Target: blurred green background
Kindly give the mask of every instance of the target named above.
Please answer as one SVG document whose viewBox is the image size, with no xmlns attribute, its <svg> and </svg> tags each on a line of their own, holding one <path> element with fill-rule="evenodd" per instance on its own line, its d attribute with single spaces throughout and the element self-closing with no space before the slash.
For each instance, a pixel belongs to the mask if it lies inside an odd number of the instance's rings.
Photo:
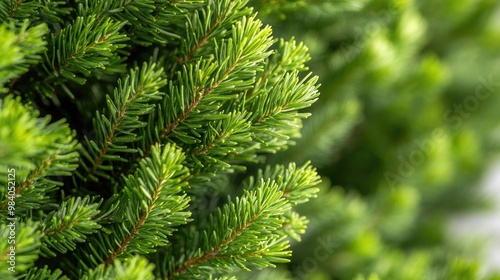
<svg viewBox="0 0 500 280">
<path fill-rule="evenodd" d="M 312 110 L 312 116 L 304 122 L 303 134 L 294 147 L 269 159 L 268 163 L 301 162 L 311 159 L 323 177 L 322 191 L 317 199 L 300 209 L 311 221 L 302 242 L 293 244 L 292 262 L 275 270 L 257 272 L 243 279 L 500 279 L 492 270 L 485 270 L 481 260 L 481 251 L 488 244 L 484 241 L 470 242 L 454 238 L 449 232 L 449 220 L 458 215 L 475 211 L 485 211 L 493 205 L 480 191 L 482 177 L 486 169 L 498 155 L 500 128 L 498 120 L 500 83 L 500 2 L 492 0 L 404 0 L 258 1 L 249 1 L 259 13 L 260 18 L 272 26 L 275 36 L 287 38 L 294 36 L 309 47 L 311 54 L 310 69 L 321 78 L 321 97 Z"/>
</svg>

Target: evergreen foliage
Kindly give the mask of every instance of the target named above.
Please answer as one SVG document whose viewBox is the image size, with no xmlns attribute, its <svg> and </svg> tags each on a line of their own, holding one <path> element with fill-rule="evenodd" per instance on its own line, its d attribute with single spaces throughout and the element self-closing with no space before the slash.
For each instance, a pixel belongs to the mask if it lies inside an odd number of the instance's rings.
<svg viewBox="0 0 500 280">
<path fill-rule="evenodd" d="M 496 113 L 499 29 L 495 17 L 500 5 L 492 0 L 437 1 L 361 0 L 339 1 L 315 0 L 180 0 L 85 0 L 63 1 L 37 0 L 0 0 L 0 215 L 0 279 L 441 279 L 498 279 L 498 275 L 483 275 L 477 250 L 456 244 L 446 233 L 446 222 L 454 213 L 478 206 L 475 186 L 484 166 L 498 148 Z M 317 102 L 319 81 L 322 85 L 321 102 Z M 8 263 L 15 251 L 15 267 Z"/>
<path fill-rule="evenodd" d="M 310 163 L 270 166 L 257 170 L 268 154 L 287 149 L 299 137 L 303 119 L 310 115 L 304 111 L 318 99 L 318 78 L 309 73 L 305 64 L 309 59 L 306 46 L 293 40 L 273 39 L 271 27 L 263 25 L 246 1 L 158 1 L 154 0 L 112 1 L 5 1 L 0 4 L 0 170 L 2 189 L 0 193 L 0 210 L 5 220 L 0 229 L 0 279 L 225 279 L 229 272 L 259 269 L 290 261 L 290 239 L 300 240 L 308 220 L 293 210 L 316 195 L 320 178 Z M 9 263 L 11 252 L 15 252 L 15 265 Z"/>
</svg>

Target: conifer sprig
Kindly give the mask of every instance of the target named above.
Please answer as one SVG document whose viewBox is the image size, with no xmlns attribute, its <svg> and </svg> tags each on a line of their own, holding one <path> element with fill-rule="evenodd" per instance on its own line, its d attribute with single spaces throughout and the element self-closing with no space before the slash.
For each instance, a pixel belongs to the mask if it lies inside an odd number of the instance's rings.
<svg viewBox="0 0 500 280">
<path fill-rule="evenodd" d="M 116 211 L 103 230 L 92 236 L 87 244 L 74 252 L 74 258 L 79 264 L 79 268 L 86 268 L 82 271 L 102 265 L 108 266 L 112 264 L 115 259 L 138 254 L 147 254 L 155 251 L 157 247 L 168 245 L 168 238 L 177 226 L 187 223 L 189 219 L 190 213 L 186 211 L 189 201 L 183 190 L 187 185 L 185 179 L 188 175 L 188 171 L 182 164 L 185 156 L 180 150 L 170 143 L 163 146 L 155 145 L 150 156 L 141 161 L 137 170 L 134 174 L 123 178 L 123 189 L 115 200 L 119 205 L 113 206 Z M 112 236 L 103 232 L 114 232 Z M 87 258 L 81 256 L 82 254 L 90 256 Z"/>
<path fill-rule="evenodd" d="M 317 77 L 309 78 L 309 75 L 300 80 L 298 71 L 294 71 L 290 73 L 286 73 L 281 76 L 281 82 L 273 87 L 267 90 L 267 94 L 258 95 L 249 103 L 248 111 L 252 113 L 252 119 L 253 127 L 260 128 L 255 130 L 253 135 L 254 141 L 262 145 L 261 152 L 272 153 L 284 149 L 289 145 L 294 143 L 291 139 L 300 137 L 299 131 L 302 126 L 302 119 L 308 117 L 310 113 L 299 112 L 298 110 L 308 107 L 317 100 L 319 94 L 317 82 Z"/>
<path fill-rule="evenodd" d="M 2 1 L 1 5 L 1 9 L 2 13 L 0 13 L 0 22 L 4 21 L 8 19 L 21 19 L 28 18 L 34 15 L 39 8 L 43 5 L 37 1 L 25 1 L 9 0 L 5 0 L 7 1 Z"/>
<path fill-rule="evenodd" d="M 54 36 L 53 32 L 49 42 L 48 51 L 45 56 L 45 62 L 43 66 L 45 72 L 38 81 L 39 89 L 47 96 L 51 96 L 54 85 L 63 85 L 66 80 L 80 84 L 86 83 L 86 78 L 94 73 L 96 69 L 107 69 L 112 71 L 114 67 L 107 67 L 114 64 L 121 60 L 115 51 L 126 46 L 123 42 L 127 40 L 127 37 L 119 32 L 126 23 L 113 21 L 109 18 L 99 20 L 94 16 L 90 15 L 86 17 L 78 16 L 73 23 L 64 28 Z M 70 91 L 65 91 L 73 97 Z"/>
<path fill-rule="evenodd" d="M 128 26 L 125 31 L 134 43 L 145 46 L 161 43 L 162 45 L 173 44 L 181 38 L 180 32 L 188 17 L 197 10 L 206 5 L 206 1 L 202 0 L 169 1 L 155 0 L 136 0 L 130 1 L 117 0 L 113 1 L 85 1 L 84 4 L 85 9 L 81 9 L 86 14 L 97 14 L 99 19 L 108 17 L 120 22 L 126 22 Z"/>
<path fill-rule="evenodd" d="M 241 20 L 243 16 L 247 16 L 251 13 L 251 9 L 245 5 L 247 1 L 235 0 L 237 1 L 224 0 L 222 1 L 210 1 L 206 7 L 199 12 L 195 11 L 192 17 L 187 20 L 187 27 L 179 51 L 179 55 L 177 59 L 177 64 L 183 64 L 200 57 L 209 57 L 213 55 L 216 39 L 225 38 L 231 29 L 233 24 Z"/>
<path fill-rule="evenodd" d="M 198 146 L 188 150 L 188 156 L 185 163 L 196 176 L 207 173 L 213 174 L 214 170 L 235 169 L 237 165 L 227 163 L 234 160 L 234 155 L 242 154 L 248 151 L 240 144 L 251 141 L 250 123 L 248 121 L 248 114 L 238 112 L 228 113 L 228 118 L 220 119 L 208 124 L 208 127 L 205 128 L 205 133 L 201 135 L 201 140 Z M 207 166 L 207 162 L 211 162 L 209 169 Z"/>
<path fill-rule="evenodd" d="M 247 91 L 246 96 L 247 102 L 251 102 L 252 98 L 261 94 L 265 94 L 268 89 L 280 82 L 280 78 L 287 72 L 297 70 L 302 72 L 309 69 L 304 64 L 310 60 L 307 47 L 302 43 L 296 43 L 295 39 L 291 38 L 288 42 L 279 38 L 275 52 L 268 58 L 264 67 L 264 71 L 257 73 L 256 85 Z"/>
<path fill-rule="evenodd" d="M 77 151 L 80 147 L 75 138 L 75 133 L 71 131 L 67 123 L 63 120 L 55 122 L 49 124 L 49 119 L 45 119 L 44 122 L 40 122 L 39 125 L 44 128 L 44 132 L 48 133 L 46 137 L 50 140 L 50 136 L 58 136 L 52 140 L 42 150 L 44 152 L 31 159 L 35 166 L 34 168 L 21 169 L 17 169 L 17 172 L 23 179 L 16 184 L 16 200 L 19 204 L 15 212 L 20 215 L 29 210 L 41 209 L 49 209 L 53 207 L 53 200 L 49 195 L 63 185 L 58 179 L 72 175 L 77 166 L 79 155 Z M 5 202 L 0 205 L 0 210 L 4 210 Z"/>
<path fill-rule="evenodd" d="M 24 105 L 20 104 L 19 98 L 7 97 L 0 105 L 0 146 L 4 152 L 0 152 L 1 177 L 0 182 L 6 182 L 8 168 L 14 168 L 16 173 L 15 198 L 17 204 L 16 215 L 24 215 L 27 210 L 44 209 L 54 208 L 50 194 L 64 184 L 54 178 L 61 178 L 65 176 L 71 176 L 72 172 L 76 169 L 79 156 L 77 152 L 79 145 L 74 138 L 75 134 L 64 119 L 51 123 L 49 117 L 37 118 L 39 112 L 29 112 Z M 1 189 L 0 212 L 5 214 L 8 199 L 6 189 Z M 13 166 L 13 162 L 18 163 Z"/>
<path fill-rule="evenodd" d="M 290 255 L 290 251 L 286 251 L 288 244 L 282 237 L 272 233 L 280 227 L 283 221 L 280 217 L 291 207 L 282 196 L 284 194 L 279 190 L 280 186 L 271 181 L 261 181 L 259 185 L 255 190 L 247 191 L 233 203 L 227 204 L 210 216 L 207 229 L 188 238 L 199 241 L 199 244 L 191 244 L 187 246 L 185 256 L 180 259 L 181 261 L 167 279 L 188 279 L 194 277 L 203 277 L 214 273 L 213 267 L 221 267 L 236 266 L 247 270 L 249 266 L 256 266 L 261 268 L 271 266 L 277 262 L 287 262 L 286 257 Z"/>
<path fill-rule="evenodd" d="M 292 162 L 286 167 L 282 165 L 277 165 L 272 167 L 268 165 L 264 170 L 260 169 L 255 177 L 250 177 L 245 183 L 244 187 L 247 189 L 255 188 L 255 184 L 262 180 L 273 180 L 280 186 L 284 197 L 293 205 L 301 204 L 307 202 L 310 198 L 314 198 L 319 189 L 316 187 L 321 181 L 315 169 L 307 162 L 299 168 L 295 163 Z"/>
<path fill-rule="evenodd" d="M 140 68 L 132 69 L 124 80 L 119 80 L 112 96 L 108 95 L 106 97 L 107 109 L 102 112 L 97 112 L 93 122 L 95 134 L 95 139 L 88 139 L 85 135 L 85 147 L 81 150 L 82 158 L 80 165 L 81 169 L 79 174 L 81 179 L 85 180 L 89 179 L 93 181 L 97 181 L 98 177 L 111 178 L 107 171 L 111 171 L 113 167 L 113 163 L 117 161 L 127 161 L 117 153 L 132 153 L 137 151 L 132 147 L 132 143 L 141 139 L 140 133 L 140 128 L 147 125 L 138 117 L 152 113 L 155 107 L 154 101 L 161 100 L 164 93 L 159 90 L 167 83 L 164 78 L 162 69 L 157 67 L 154 63 L 145 64 Z"/>
<path fill-rule="evenodd" d="M 194 230 L 188 230 L 183 233 L 189 237 L 181 237 L 180 242 L 173 244 L 170 253 L 174 255 L 177 250 L 186 251 L 179 260 L 172 260 L 176 265 L 167 268 L 168 279 L 188 279 L 194 277 L 205 277 L 214 273 L 213 267 L 237 267 L 247 270 L 251 267 L 256 268 L 273 267 L 275 263 L 286 262 L 289 255 L 287 236 L 299 240 L 304 231 L 308 220 L 292 211 L 291 206 L 306 202 L 318 192 L 316 186 L 320 181 L 318 174 L 308 163 L 298 169 L 295 164 L 291 164 L 286 168 L 282 166 L 268 167 L 264 170 L 259 170 L 257 177 L 250 177 L 245 186 L 244 194 L 233 202 L 226 204 L 210 215 L 206 224 L 206 229 L 201 232 Z"/>
<path fill-rule="evenodd" d="M 224 102 L 231 99 L 237 98 L 239 92 L 247 89 L 253 84 L 255 73 L 261 69 L 260 63 L 269 55 L 268 49 L 271 44 L 269 27 L 261 28 L 261 22 L 255 19 L 243 17 L 241 21 L 234 25 L 232 31 L 232 37 L 217 44 L 217 49 L 215 58 L 200 59 L 196 62 L 184 66 L 177 74 L 176 81 L 169 84 L 169 94 L 165 96 L 157 111 L 156 118 L 149 121 L 149 126 L 144 134 L 155 138 L 142 140 L 140 148 L 144 151 L 143 156 L 147 156 L 151 145 L 158 142 L 173 141 L 182 147 L 187 148 L 199 142 L 199 136 L 200 127 L 208 127 L 208 123 L 229 117 L 228 112 L 219 110 Z"/>
<path fill-rule="evenodd" d="M 42 59 L 41 55 L 45 49 L 46 43 L 43 37 L 48 31 L 47 25 L 43 24 L 37 25 L 29 28 L 29 21 L 25 20 L 18 28 L 12 23 L 9 24 L 0 22 L 0 35 L 2 39 L 0 42 L 0 94 L 13 91 L 13 87 L 17 79 L 23 74 L 28 71 L 29 67 L 37 63 Z M 9 82 L 8 89 L 4 88 L 4 84 Z"/>
<path fill-rule="evenodd" d="M 29 19 L 31 23 L 38 24 L 43 21 L 45 24 L 52 25 L 63 22 L 63 16 L 69 14 L 70 8 L 64 6 L 65 2 L 61 1 L 41 0 L 5 0 L 0 3 L 0 24 L 4 21 L 10 21 L 18 25 L 23 23 L 24 19 Z"/>
<path fill-rule="evenodd" d="M 48 256 L 52 257 L 56 256 L 56 252 L 65 253 L 74 250 L 77 242 L 84 242 L 87 236 L 95 232 L 101 227 L 95 218 L 99 213 L 99 203 L 92 203 L 89 196 L 83 198 L 77 197 L 73 197 L 62 203 L 59 209 L 48 214 L 42 226 L 43 235 L 41 250 L 43 256 Z"/>
<path fill-rule="evenodd" d="M 268 49 L 271 43 L 269 39 L 270 33 L 270 28 L 261 29 L 261 22 L 252 18 L 244 18 L 233 27 L 232 34 L 232 38 L 222 41 L 215 51 L 215 59 L 207 59 L 190 71 L 183 70 L 180 74 L 179 83 L 176 87 L 175 92 L 181 92 L 183 84 L 194 77 L 199 77 L 191 83 L 191 88 L 187 88 L 188 92 L 183 96 L 192 96 L 190 102 L 184 103 L 179 102 L 179 114 L 167 116 L 168 123 L 165 128 L 161 133 L 161 136 L 166 137 L 193 113 L 195 114 L 203 110 L 203 106 L 206 103 L 210 104 L 219 100 L 226 94 L 230 94 L 231 98 L 234 98 L 234 92 L 241 91 L 250 86 L 254 78 L 256 72 L 260 70 L 259 63 L 265 59 L 269 54 Z M 209 112 L 212 107 L 207 107 Z M 164 107 L 169 105 L 167 102 Z"/>
</svg>

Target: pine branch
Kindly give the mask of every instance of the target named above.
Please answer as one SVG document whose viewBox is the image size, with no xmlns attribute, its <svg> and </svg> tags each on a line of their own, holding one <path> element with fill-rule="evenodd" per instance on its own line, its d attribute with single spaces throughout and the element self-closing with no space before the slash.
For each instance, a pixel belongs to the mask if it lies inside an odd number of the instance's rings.
<svg viewBox="0 0 500 280">
<path fill-rule="evenodd" d="M 233 28 L 233 38 L 225 42 L 220 46 L 215 59 L 216 63 L 222 67 L 215 72 L 213 67 L 206 69 L 208 73 L 214 76 L 204 77 L 200 82 L 208 82 L 208 86 L 197 86 L 193 92 L 196 94 L 194 100 L 186 106 L 182 113 L 173 120 L 161 134 L 162 136 L 166 137 L 177 127 L 179 123 L 187 119 L 193 110 L 199 103 L 202 99 L 215 91 L 220 94 L 229 90 L 231 92 L 240 90 L 247 86 L 247 79 L 251 79 L 258 68 L 252 67 L 267 56 L 266 50 L 269 45 L 269 42 L 266 37 L 269 36 L 269 29 L 260 30 L 260 23 L 251 18 L 247 20 L 244 18 L 237 26 Z M 242 37 L 243 34 L 251 36 L 252 40 L 245 42 Z M 232 76 L 236 77 L 244 83 L 238 84 L 232 80 Z M 215 101 L 221 99 L 216 96 L 207 101 Z M 208 80 L 212 77 L 213 81 Z M 252 68 L 256 70 L 252 71 Z"/>
<path fill-rule="evenodd" d="M 19 105 L 19 99 L 6 98 L 3 104 L 0 103 L 0 128 L 3 132 L 0 136 L 0 146 L 5 148 L 6 153 L 0 156 L 2 169 L 0 181 L 4 181 L 7 177 L 7 168 L 14 168 L 16 180 L 14 191 L 14 198 L 17 204 L 15 208 L 16 215 L 22 215 L 29 210 L 52 207 L 48 194 L 54 191 L 63 184 L 53 178 L 64 176 L 70 176 L 77 166 L 78 156 L 78 143 L 74 138 L 75 134 L 63 120 L 51 123 L 49 118 L 35 118 L 39 112 L 30 113 L 30 107 Z M 6 215 L 9 198 L 4 190 L 1 191 L 0 212 Z M 19 155 L 7 151 L 22 151 Z M 2 125 L 7 126 L 2 129 Z M 13 130 L 16 126 L 18 129 Z"/>
<path fill-rule="evenodd" d="M 290 252 L 284 250 L 289 246 L 286 236 L 300 241 L 300 234 L 304 233 L 307 220 L 291 210 L 291 206 L 304 203 L 316 195 L 319 190 L 316 186 L 320 183 L 320 179 L 315 170 L 308 163 L 298 168 L 293 163 L 286 167 L 282 166 L 268 167 L 264 170 L 260 170 L 256 177 L 250 177 L 244 186 L 245 190 L 244 194 L 234 202 L 225 205 L 210 216 L 205 231 L 194 230 L 182 232 L 183 237 L 171 246 L 170 255 L 174 256 L 181 252 L 181 262 L 175 259 L 168 259 L 176 265 L 167 267 L 168 279 L 200 277 L 222 272 L 226 268 L 234 266 L 247 269 L 249 265 L 261 268 L 271 266 L 276 262 L 283 262 Z"/>
<path fill-rule="evenodd" d="M 302 126 L 301 119 L 308 117 L 309 113 L 297 112 L 297 111 L 308 107 L 317 100 L 319 94 L 318 92 L 317 77 L 309 78 L 309 74 L 300 81 L 296 70 L 292 72 L 284 74 L 281 78 L 282 82 L 269 89 L 268 95 L 257 95 L 249 105 L 248 109 L 252 114 L 252 123 L 255 128 L 254 132 L 254 141 L 263 145 L 261 152 L 272 153 L 285 148 L 290 144 L 294 143 L 289 139 L 300 137 L 299 131 Z"/>
<path fill-rule="evenodd" d="M 244 189 L 253 189 L 258 182 L 265 180 L 271 180 L 280 186 L 283 193 L 283 197 L 294 207 L 300 204 L 308 202 L 310 198 L 315 198 L 319 190 L 317 186 L 321 183 L 321 179 L 315 169 L 307 162 L 299 168 L 292 162 L 286 167 L 282 165 L 277 165 L 272 167 L 268 165 L 264 170 L 259 169 L 257 175 L 248 179 L 244 184 Z M 284 221 L 281 228 L 276 231 L 279 235 L 287 236 L 297 241 L 301 240 L 300 236 L 304 234 L 309 221 L 305 217 L 300 215 L 291 209 L 283 215 Z"/>
<path fill-rule="evenodd" d="M 160 100 L 164 93 L 158 90 L 164 86 L 166 82 L 163 77 L 162 69 L 157 67 L 155 63 L 144 63 L 141 69 L 137 68 L 131 70 L 129 74 L 124 81 L 118 80 L 118 86 L 114 91 L 113 97 L 106 95 L 107 105 L 107 111 L 103 110 L 101 114 L 97 113 L 93 121 L 95 134 L 95 140 L 91 140 L 85 137 L 85 148 L 81 150 L 82 158 L 78 175 L 83 181 L 90 180 L 97 181 L 98 177 L 111 178 L 109 173 L 113 168 L 113 163 L 117 161 L 126 161 L 118 153 L 135 153 L 137 151 L 130 145 L 135 141 L 141 140 L 138 134 L 140 128 L 147 125 L 138 117 L 149 114 L 154 110 L 154 101 Z"/>
<path fill-rule="evenodd" d="M 259 170 L 256 177 L 251 177 L 245 182 L 244 187 L 247 189 L 252 189 L 262 180 L 273 180 L 280 186 L 284 197 L 293 205 L 302 204 L 306 202 L 311 198 L 314 198 L 319 190 L 316 186 L 321 182 L 321 180 L 315 169 L 307 162 L 300 167 L 297 167 L 295 163 L 292 162 L 286 167 L 282 165 L 268 166 L 263 170 Z"/>
<path fill-rule="evenodd" d="M 280 228 L 283 222 L 281 216 L 290 209 L 290 205 L 285 200 L 279 186 L 272 181 L 261 181 L 256 189 L 246 192 L 241 197 L 219 209 L 209 217 L 208 228 L 201 232 L 187 237 L 186 244 L 179 250 L 186 250 L 182 255 L 175 267 L 169 274 L 169 279 L 182 278 L 202 277 L 224 269 L 229 266 L 237 266 L 245 269 L 249 266 L 264 267 L 273 266 L 273 262 L 286 262 L 285 256 L 289 256 L 290 251 L 285 251 L 289 244 L 282 237 L 273 233 Z"/>
<path fill-rule="evenodd" d="M 6 166 L 15 166 L 21 168 L 35 168 L 35 165 L 31 162 L 30 158 L 39 155 L 41 150 L 43 151 L 47 144 L 46 138 L 42 137 L 43 131 L 39 127 L 47 124 L 47 119 L 36 119 L 37 113 L 31 114 L 31 108 L 22 104 L 19 98 L 14 98 L 9 96 L 4 99 L 0 100 L 0 162 Z M 0 177 L 1 183 L 6 183 L 5 176 Z"/>
<path fill-rule="evenodd" d="M 80 198 L 73 197 L 68 200 L 63 202 L 58 210 L 48 214 L 42 225 L 42 230 L 44 234 L 41 247 L 42 255 L 46 257 L 49 256 L 53 257 L 57 255 L 53 250 L 63 253 L 76 249 L 76 242 L 80 243 L 85 241 L 87 236 L 95 232 L 101 227 L 97 222 L 96 217 L 99 213 L 98 207 L 100 203 L 91 203 L 90 197 Z"/>
<path fill-rule="evenodd" d="M 184 64 L 200 57 L 212 55 L 215 49 L 214 43 L 216 38 L 220 39 L 225 37 L 224 33 L 230 30 L 233 24 L 239 21 L 245 16 L 249 16 L 252 10 L 245 6 L 247 1 L 235 0 L 237 1 L 224 0 L 222 1 L 210 1 L 206 7 L 199 12 L 195 11 L 192 16 L 187 22 L 186 32 L 182 37 L 183 39 L 179 51 L 179 55 L 177 59 L 177 64 Z"/>
<path fill-rule="evenodd" d="M 137 171 L 123 180 L 123 189 L 118 198 L 113 201 L 121 205 L 115 206 L 118 216 L 107 218 L 110 225 L 91 237 L 84 248 L 79 248 L 73 255 L 79 264 L 79 271 L 84 271 L 102 264 L 106 266 L 111 265 L 115 259 L 136 254 L 145 254 L 156 251 L 155 247 L 168 245 L 168 236 L 172 234 L 176 226 L 187 223 L 190 213 L 184 210 L 188 207 L 189 198 L 182 191 L 186 186 L 185 179 L 188 175 L 187 169 L 182 166 L 185 157 L 180 150 L 169 144 L 162 146 L 156 145 L 152 150 L 151 157 L 142 160 Z M 115 233 L 112 235 L 103 234 L 108 231 Z M 89 258 L 82 257 L 82 253 L 89 256 Z"/>
<path fill-rule="evenodd" d="M 183 70 L 179 79 L 180 85 L 184 85 L 183 81 L 187 81 L 189 76 L 186 74 L 194 74 L 202 70 L 204 74 L 195 84 L 191 94 L 195 94 L 193 100 L 187 104 L 180 104 L 184 109 L 167 124 L 160 134 L 163 137 L 167 137 L 182 122 L 186 120 L 203 99 L 214 92 L 222 95 L 225 91 L 230 93 L 248 88 L 248 82 L 253 80 L 253 74 L 259 69 L 254 66 L 259 62 L 263 60 L 268 54 L 266 51 L 270 44 L 268 37 L 270 32 L 267 28 L 260 30 L 260 22 L 256 21 L 252 18 L 243 18 L 233 29 L 232 39 L 223 42 L 216 52 L 217 55 L 213 62 L 203 67 L 198 66 L 190 71 Z M 206 101 L 216 101 L 225 98 L 216 96 Z M 216 72 L 213 63 L 217 63 L 220 68 Z M 243 35 L 250 36 L 251 40 L 243 39 Z M 239 84 L 231 77 L 237 77 Z M 173 90 L 180 91 L 178 88 Z"/>
<path fill-rule="evenodd" d="M 305 65 L 310 59 L 307 47 L 302 43 L 297 44 L 294 38 L 291 38 L 288 42 L 281 39 L 279 41 L 275 51 L 267 60 L 265 66 L 264 71 L 257 73 L 258 76 L 255 85 L 247 91 L 246 96 L 247 102 L 251 103 L 252 98 L 261 94 L 266 94 L 267 90 L 274 87 L 276 84 L 280 83 L 280 79 L 284 74 L 295 70 L 301 72 L 309 69 Z"/>
<path fill-rule="evenodd" d="M 77 167 L 76 162 L 78 159 L 78 154 L 76 153 L 77 143 L 73 138 L 74 134 L 70 132 L 68 127 L 61 121 L 47 126 L 47 132 L 54 132 L 54 135 L 61 135 L 60 139 L 55 139 L 54 143 L 45 147 L 45 155 L 34 160 L 36 169 L 16 169 L 17 177 L 22 179 L 15 186 L 15 198 L 18 205 L 16 208 L 16 214 L 20 215 L 29 210 L 44 208 L 49 206 L 50 199 L 47 195 L 52 192 L 56 191 L 58 187 L 62 186 L 61 182 L 52 180 L 54 177 L 69 176 L 73 170 Z M 2 198 L 3 203 L 0 204 L 0 209 L 4 214 L 7 204 L 7 198 Z M 47 138 L 51 134 L 46 134 Z"/>
<path fill-rule="evenodd" d="M 65 20 L 65 16 L 69 15 L 74 8 L 67 7 L 67 1 L 42 0 L 42 5 L 37 12 L 39 16 L 39 20 L 51 25 L 52 25 L 52 30 L 56 30 L 59 28 L 58 24 L 64 24 Z M 31 17 L 32 21 L 37 16 L 35 15 Z"/>
<path fill-rule="evenodd" d="M 282 227 L 276 231 L 280 235 L 287 236 L 291 239 L 297 241 L 295 242 L 299 242 L 302 240 L 301 236 L 305 234 L 309 220 L 304 216 L 302 216 L 296 212 L 290 211 L 284 214 L 284 221 Z"/>
<path fill-rule="evenodd" d="M 62 16 L 69 14 L 71 9 L 67 7 L 62 7 L 59 5 L 66 4 L 62 1 L 38 0 L 5 0 L 0 3 L 0 23 L 7 21 L 13 22 L 14 24 L 18 26 L 22 25 L 25 19 L 29 19 L 32 24 L 39 24 L 43 20 L 44 24 L 52 25 L 63 22 Z"/>
<path fill-rule="evenodd" d="M 194 0 L 172 1 L 165 3 L 167 1 L 155 0 L 154 4 L 156 7 L 152 13 L 153 20 L 149 21 L 144 21 L 142 20 L 138 22 L 135 18 L 136 13 L 135 9 L 130 11 L 130 16 L 122 17 L 132 23 L 133 28 L 130 32 L 131 36 L 136 43 L 147 46 L 155 43 L 166 44 L 170 44 L 181 38 L 180 32 L 188 17 L 196 10 L 205 5 L 206 1 L 204 0 Z"/>
<path fill-rule="evenodd" d="M 0 23 L 9 20 L 17 20 L 21 19 L 30 18 L 36 15 L 37 10 L 42 6 L 40 2 L 36 1 L 11 0 L 6 0 L 1 4 L 0 9 Z"/>
<path fill-rule="evenodd" d="M 46 25 L 42 24 L 29 28 L 28 29 L 29 23 L 26 19 L 20 27 L 15 27 L 12 23 L 8 25 L 4 23 L 0 25 L 0 35 L 2 39 L 0 42 L 0 94 L 7 92 L 12 92 L 12 89 L 15 82 L 21 75 L 27 72 L 29 67 L 37 63 L 42 59 L 39 53 L 42 53 L 45 49 L 46 42 L 43 40 L 43 36 L 48 32 Z M 3 88 L 3 85 L 10 80 L 8 89 Z"/>
<path fill-rule="evenodd" d="M 189 14 L 206 5 L 206 1 L 202 0 L 178 1 L 146 0 L 114 0 L 110 1 L 79 1 L 85 7 L 80 12 L 79 16 L 96 15 L 98 19 L 111 18 L 119 22 L 126 22 L 130 26 L 126 31 L 127 35 L 131 38 L 132 42 L 139 45 L 148 46 L 159 43 L 165 45 L 173 42 L 182 38 L 180 32 Z"/>
<path fill-rule="evenodd" d="M 63 29 L 56 35 L 52 33 L 45 59 L 45 63 L 43 66 L 45 73 L 36 83 L 39 88 L 47 97 L 52 94 L 54 85 L 63 84 L 66 80 L 80 84 L 84 84 L 87 80 L 77 74 L 89 77 L 96 69 L 113 69 L 111 65 L 120 61 L 115 52 L 117 50 L 125 46 L 122 42 L 126 41 L 127 37 L 119 33 L 125 23 L 123 22 L 115 22 L 110 19 L 97 20 L 93 15 L 87 17 L 77 17 L 73 23 Z"/>
<path fill-rule="evenodd" d="M 155 121 L 151 121 L 144 134 L 153 136 L 153 139 L 141 142 L 140 148 L 144 152 L 140 158 L 148 156 L 150 147 L 158 142 L 173 141 L 182 147 L 197 143 L 197 139 L 191 136 L 195 132 L 193 128 L 198 126 L 202 120 L 210 121 L 214 118 L 221 119 L 224 115 L 215 113 L 220 103 L 236 97 L 235 92 L 246 90 L 253 83 L 255 73 L 261 69 L 259 63 L 268 56 L 267 49 L 271 43 L 269 38 L 270 28 L 261 29 L 261 22 L 252 18 L 244 18 L 233 27 L 231 39 L 223 40 L 217 48 L 215 59 L 199 59 L 196 64 L 185 65 L 182 70 L 177 73 L 176 85 L 172 81 L 169 85 L 169 95 L 165 96 L 155 116 Z M 152 123 L 157 123 L 153 128 Z M 158 125 L 162 130 L 157 130 Z"/>
<path fill-rule="evenodd" d="M 196 146 L 187 150 L 188 156 L 185 164 L 189 167 L 192 173 L 198 178 L 207 171 L 207 176 L 217 171 L 237 167 L 233 164 L 229 165 L 226 161 L 232 160 L 234 154 L 242 154 L 247 152 L 241 143 L 251 141 L 250 124 L 248 121 L 248 113 L 232 112 L 222 119 L 209 123 L 205 133 L 201 135 L 200 143 Z"/>
</svg>

